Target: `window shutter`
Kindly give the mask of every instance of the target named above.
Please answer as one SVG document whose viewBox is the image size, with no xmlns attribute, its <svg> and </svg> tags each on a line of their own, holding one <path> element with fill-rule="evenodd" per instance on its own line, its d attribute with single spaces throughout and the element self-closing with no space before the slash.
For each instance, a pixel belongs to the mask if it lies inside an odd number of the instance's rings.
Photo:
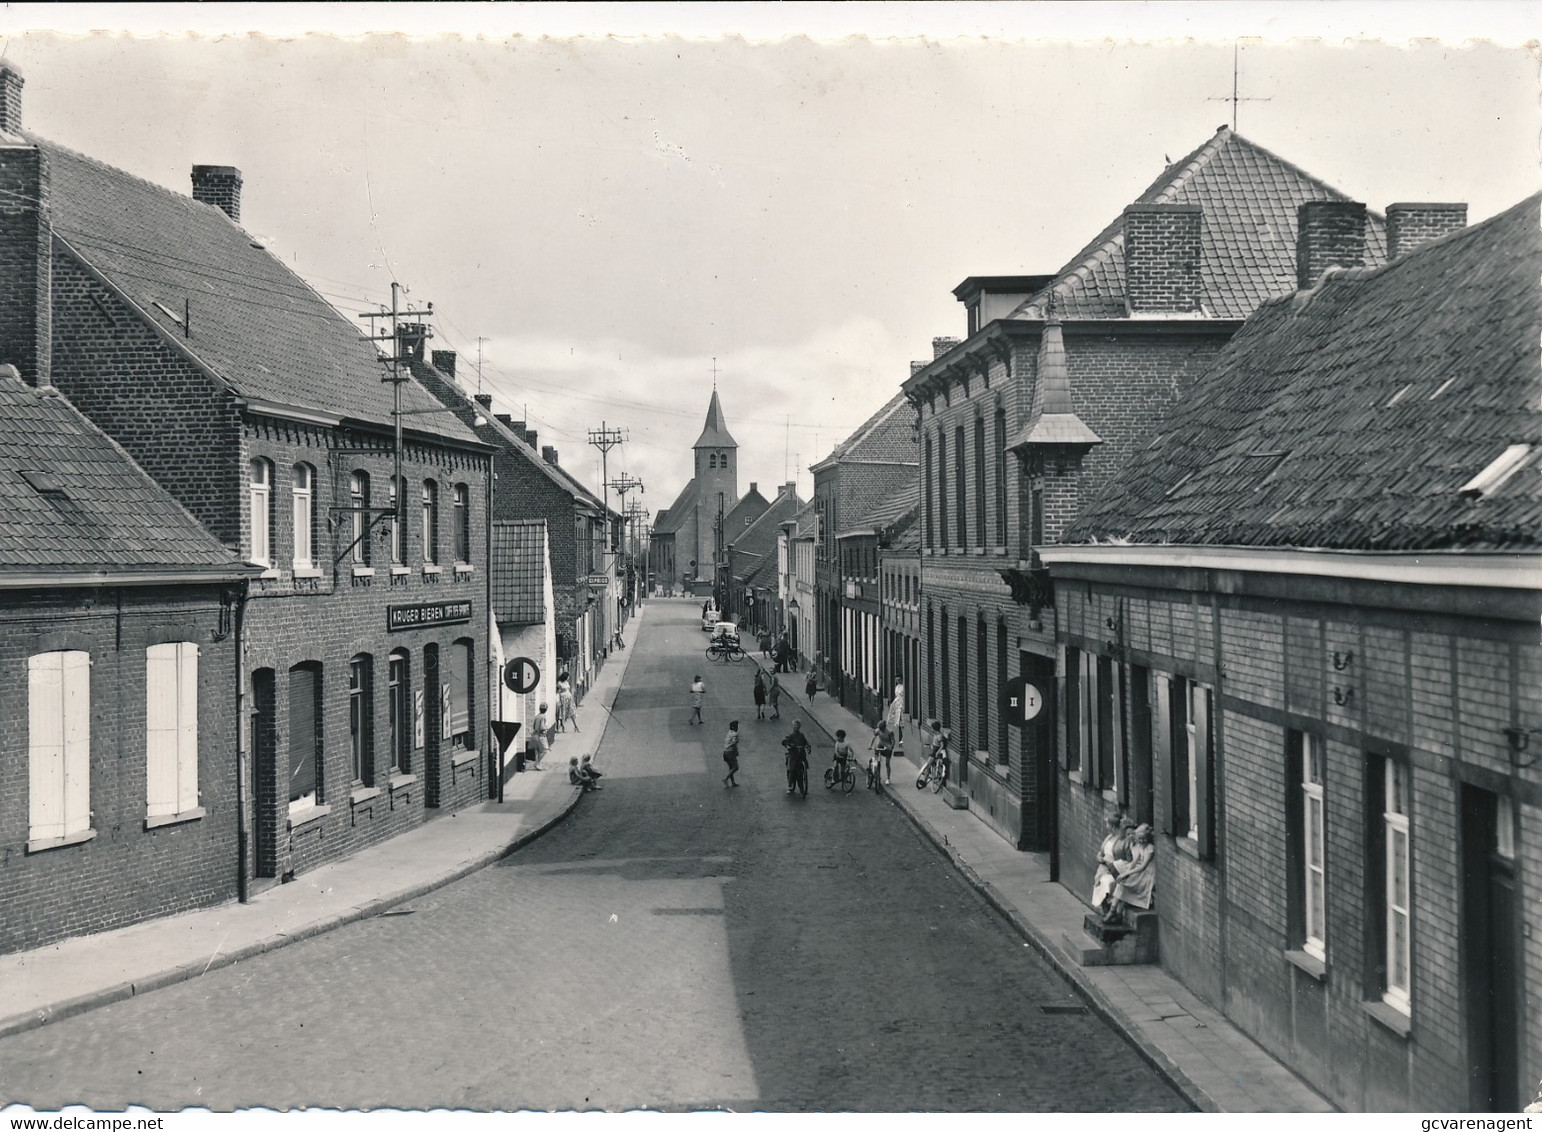
<svg viewBox="0 0 1542 1132">
<path fill-rule="evenodd" d="M 1194 819 L 1198 835 L 1198 845 L 1201 857 L 1207 859 L 1213 858 L 1215 850 L 1214 817 L 1212 805 L 1213 761 L 1213 744 L 1211 730 L 1211 689 L 1200 685 L 1194 685 L 1193 706 L 1194 741 L 1193 754 L 1195 764 L 1191 772 L 1195 777 L 1196 789 L 1195 802 L 1197 812 Z"/>
<path fill-rule="evenodd" d="M 422 749 L 425 744 L 425 736 L 424 693 L 420 688 L 414 691 L 414 749 Z"/>
<path fill-rule="evenodd" d="M 1079 652 L 1061 644 L 1059 648 L 1058 664 L 1061 673 L 1060 688 L 1060 699 L 1058 715 L 1064 726 L 1064 741 L 1059 744 L 1059 761 L 1061 769 L 1070 771 L 1075 765 L 1077 710 L 1079 691 Z"/>
<path fill-rule="evenodd" d="M 29 832 L 32 839 L 62 837 L 65 831 L 64 800 L 64 706 L 62 653 L 46 653 L 29 657 Z"/>
<path fill-rule="evenodd" d="M 199 647 L 191 641 L 177 644 L 178 660 L 177 795 L 176 800 L 177 812 L 185 812 L 195 809 L 199 803 L 198 774 L 198 671 Z"/>
<path fill-rule="evenodd" d="M 451 684 L 444 682 L 441 686 L 441 739 L 448 740 L 453 737 L 453 700 Z"/>
<path fill-rule="evenodd" d="M 177 812 L 178 700 L 179 687 L 177 646 L 172 643 L 152 646 L 146 650 L 146 789 L 147 817 L 166 816 Z"/>
<path fill-rule="evenodd" d="M 66 835 L 90 829 L 90 655 L 82 651 L 63 653 L 64 717 L 63 722 L 64 774 L 64 822 Z"/>
<path fill-rule="evenodd" d="M 1167 675 L 1156 672 L 1154 676 L 1155 688 L 1155 736 L 1156 756 L 1153 761 L 1155 782 L 1156 814 L 1159 833 L 1173 834 L 1173 790 L 1177 788 L 1172 775 L 1172 732 L 1170 711 L 1171 681 Z"/>
</svg>

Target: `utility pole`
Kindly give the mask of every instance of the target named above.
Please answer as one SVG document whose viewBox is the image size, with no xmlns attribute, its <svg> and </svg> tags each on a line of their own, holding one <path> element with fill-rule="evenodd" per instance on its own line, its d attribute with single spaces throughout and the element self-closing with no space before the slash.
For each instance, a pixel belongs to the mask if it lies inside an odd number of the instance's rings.
<svg viewBox="0 0 1542 1132">
<path fill-rule="evenodd" d="M 627 536 L 627 528 L 630 514 L 626 506 L 626 494 L 635 489 L 640 494 L 644 493 L 645 489 L 641 480 L 626 473 L 622 473 L 614 480 L 608 481 L 608 486 L 621 497 L 622 531 L 622 545 L 620 549 L 623 559 L 633 570 L 633 577 L 635 581 L 635 563 Z"/>
<path fill-rule="evenodd" d="M 608 516 L 608 506 L 605 502 L 604 484 L 608 479 L 608 451 L 626 441 L 626 434 L 624 429 L 608 427 L 607 422 L 602 421 L 602 427 L 588 430 L 588 443 L 597 448 L 602 454 L 602 487 L 600 498 L 606 513 L 603 517 L 607 533 L 606 538 L 607 546 L 610 541 L 610 526 Z"/>
</svg>

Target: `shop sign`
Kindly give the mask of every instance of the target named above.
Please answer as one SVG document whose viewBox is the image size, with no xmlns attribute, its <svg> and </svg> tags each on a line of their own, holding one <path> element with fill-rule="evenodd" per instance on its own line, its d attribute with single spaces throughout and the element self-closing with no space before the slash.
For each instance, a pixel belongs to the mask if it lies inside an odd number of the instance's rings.
<svg viewBox="0 0 1542 1132">
<path fill-rule="evenodd" d="M 465 600 L 405 605 L 392 605 L 387 608 L 388 631 L 418 629 L 470 621 L 472 616 L 472 601 Z"/>
</svg>

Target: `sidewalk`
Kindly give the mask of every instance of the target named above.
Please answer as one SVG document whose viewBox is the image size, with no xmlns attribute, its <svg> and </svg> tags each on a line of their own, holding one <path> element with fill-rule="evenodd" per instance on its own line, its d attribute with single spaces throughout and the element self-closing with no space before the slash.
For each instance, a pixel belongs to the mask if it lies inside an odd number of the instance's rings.
<svg viewBox="0 0 1542 1132">
<path fill-rule="evenodd" d="M 65 941 L 30 951 L 0 956 L 0 1038 L 190 978 L 379 913 L 476 871 L 542 834 L 576 807 L 582 792 L 567 781 L 567 759 L 596 752 L 601 742 L 647 605 L 643 605 L 622 632 L 629 649 L 611 655 L 584 699 L 586 731 L 559 735 L 542 771 L 515 774 L 506 785 L 504 802 L 483 802 L 434 818 L 415 829 L 262 892 L 245 905 L 232 902 Z"/>
<path fill-rule="evenodd" d="M 919 729 L 907 726 L 902 760 L 897 752 L 893 781 L 884 793 L 954 863 L 969 882 L 1085 997 L 1094 1010 L 1125 1035 L 1199 1110 L 1217 1112 L 1332 1112 L 1334 1107 L 1213 1008 L 1201 1002 L 1177 980 L 1156 966 L 1081 967 L 1062 939 L 1079 939 L 1088 906 L 1062 885 L 1049 882 L 1049 853 L 1018 851 L 966 811 L 952 809 L 942 794 L 915 790 L 914 781 L 922 761 Z M 797 679 L 795 702 L 830 735 L 844 727 L 864 764 L 871 727 L 822 692 L 810 707 Z"/>
</svg>

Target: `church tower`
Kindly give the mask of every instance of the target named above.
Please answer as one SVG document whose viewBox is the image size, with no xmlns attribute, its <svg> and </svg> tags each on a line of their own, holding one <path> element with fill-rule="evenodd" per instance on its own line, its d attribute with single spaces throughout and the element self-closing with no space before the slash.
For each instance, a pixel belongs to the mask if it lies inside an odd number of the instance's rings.
<svg viewBox="0 0 1542 1132">
<path fill-rule="evenodd" d="M 698 575 L 709 580 L 714 576 L 710 564 L 715 563 L 722 548 L 718 519 L 733 509 L 739 498 L 737 487 L 737 445 L 725 425 L 717 391 L 714 387 L 703 431 L 694 446 L 694 473 L 698 489 L 695 557 L 699 564 Z"/>
</svg>

